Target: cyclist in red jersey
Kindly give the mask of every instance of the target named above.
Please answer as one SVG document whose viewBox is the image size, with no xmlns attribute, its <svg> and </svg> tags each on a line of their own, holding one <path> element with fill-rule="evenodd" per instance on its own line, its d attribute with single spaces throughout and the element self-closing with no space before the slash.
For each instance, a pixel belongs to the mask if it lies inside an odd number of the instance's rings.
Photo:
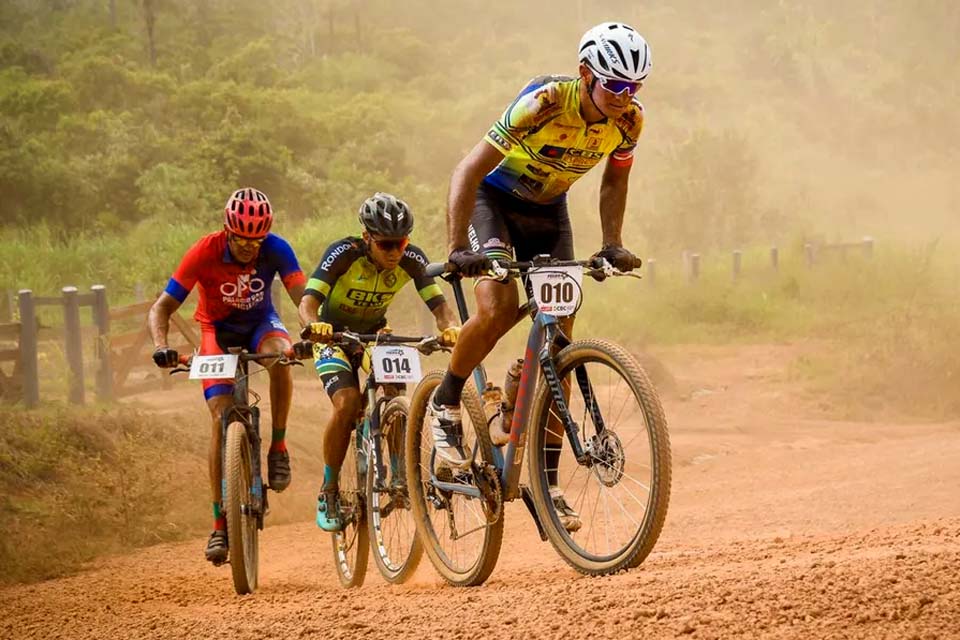
<svg viewBox="0 0 960 640">
<path fill-rule="evenodd" d="M 271 205 L 264 193 L 252 188 L 243 188 L 233 193 L 226 203 L 224 230 L 204 236 L 187 251 L 163 292 L 150 310 L 148 318 L 149 329 L 155 345 L 153 360 L 160 368 L 177 366 L 179 354 L 168 346 L 169 317 L 179 308 L 194 286 L 199 286 L 199 300 L 194 318 L 201 324 L 201 355 L 221 354 L 231 347 L 243 347 L 252 352 L 277 352 L 291 347 L 290 338 L 274 307 L 271 297 L 271 282 L 279 275 L 291 299 L 298 305 L 307 281 L 290 246 L 282 237 L 269 233 L 273 218 Z M 208 461 L 213 502 L 214 526 L 205 551 L 206 559 L 218 564 L 226 560 L 228 549 L 225 517 L 220 513 L 222 468 L 221 457 L 221 414 L 232 404 L 233 380 L 204 380 L 204 394 L 212 419 L 212 434 Z M 271 489 L 280 492 L 289 485 L 291 473 L 285 438 L 286 423 L 293 391 L 292 373 L 288 367 L 269 367 L 269 362 L 264 362 L 269 371 L 272 426 L 272 437 L 268 457 L 268 481 Z"/>
</svg>

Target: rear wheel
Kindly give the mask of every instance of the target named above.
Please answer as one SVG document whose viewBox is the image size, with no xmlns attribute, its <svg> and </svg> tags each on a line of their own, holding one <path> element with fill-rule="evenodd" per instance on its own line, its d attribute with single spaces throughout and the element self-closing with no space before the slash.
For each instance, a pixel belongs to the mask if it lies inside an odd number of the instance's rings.
<svg viewBox="0 0 960 640">
<path fill-rule="evenodd" d="M 366 485 L 365 479 L 358 474 L 356 438 L 354 433 L 351 439 L 340 474 L 340 507 L 344 525 L 343 530 L 332 534 L 332 541 L 334 562 L 341 584 L 346 588 L 357 587 L 363 584 L 367 568 L 369 544 L 366 517 L 365 497 Z"/>
<path fill-rule="evenodd" d="M 403 583 L 416 570 L 422 556 L 423 549 L 417 536 L 415 520 L 411 509 L 404 468 L 403 451 L 410 402 L 402 395 L 389 401 L 384 407 L 380 418 L 381 432 L 381 451 L 385 476 L 378 479 L 371 458 L 367 475 L 367 496 L 369 533 L 373 558 L 380 572 L 387 581 L 393 583 Z"/>
<path fill-rule="evenodd" d="M 243 422 L 236 421 L 229 424 L 226 436 L 224 468 L 225 488 L 224 502 L 226 514 L 230 561 L 235 589 L 239 595 L 251 593 L 257 588 L 258 578 L 258 518 L 252 503 L 252 474 L 251 449 Z"/>
<path fill-rule="evenodd" d="M 581 340 L 566 347 L 557 355 L 556 366 L 559 379 L 569 386 L 568 410 L 579 427 L 577 437 L 590 458 L 586 465 L 576 460 L 547 384 L 541 384 L 535 397 L 530 420 L 529 464 L 531 488 L 535 506 L 548 538 L 564 560 L 583 574 L 602 575 L 638 566 L 653 549 L 664 523 L 668 506 L 671 481 L 671 453 L 665 416 L 654 387 L 636 359 L 619 346 L 604 340 Z M 558 491 L 575 514 L 559 512 L 555 502 Z"/>
<path fill-rule="evenodd" d="M 502 506 L 492 523 L 484 499 L 439 489 L 435 483 L 438 473 L 444 481 L 476 488 L 477 481 L 471 472 L 452 474 L 435 466 L 434 442 L 426 405 L 445 374 L 436 370 L 423 378 L 414 391 L 411 399 L 405 450 L 406 477 L 418 535 L 430 560 L 443 579 L 455 586 L 475 586 L 483 583 L 493 571 L 499 555 L 503 533 Z M 476 460 L 492 473 L 492 449 L 484 415 L 476 392 L 470 383 L 464 389 L 462 398 L 464 437 L 464 447 L 471 451 L 479 445 L 481 454 Z"/>
</svg>

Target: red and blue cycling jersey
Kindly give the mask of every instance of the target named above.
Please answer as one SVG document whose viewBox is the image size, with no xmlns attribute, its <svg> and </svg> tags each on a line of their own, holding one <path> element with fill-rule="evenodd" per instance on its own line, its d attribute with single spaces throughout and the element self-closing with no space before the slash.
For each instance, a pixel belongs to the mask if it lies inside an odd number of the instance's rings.
<svg viewBox="0 0 960 640">
<path fill-rule="evenodd" d="M 299 265 L 292 247 L 280 236 L 268 234 L 255 261 L 249 264 L 242 264 L 234 260 L 228 248 L 226 231 L 220 231 L 203 237 L 188 250 L 165 288 L 167 293 L 182 303 L 195 286 L 199 286 L 199 301 L 194 318 L 202 324 L 213 324 L 216 328 L 239 333 L 249 332 L 275 313 L 271 297 L 271 284 L 278 273 L 287 290 L 305 283 L 306 279 Z"/>
</svg>

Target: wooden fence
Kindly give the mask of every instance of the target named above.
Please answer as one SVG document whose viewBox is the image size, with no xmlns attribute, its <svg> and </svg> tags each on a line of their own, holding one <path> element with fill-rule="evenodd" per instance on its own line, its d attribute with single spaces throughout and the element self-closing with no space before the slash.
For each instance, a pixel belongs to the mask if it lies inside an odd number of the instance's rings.
<svg viewBox="0 0 960 640">
<path fill-rule="evenodd" d="M 843 261 L 847 260 L 849 255 L 857 254 L 865 258 L 872 258 L 875 244 L 873 237 L 864 237 L 861 241 L 833 243 L 805 243 L 803 249 L 803 260 L 807 268 L 814 268 L 819 262 L 828 257 L 834 256 Z M 694 283 L 700 280 L 702 257 L 699 252 L 684 251 L 681 256 L 687 280 Z M 732 280 L 737 281 L 743 276 L 743 252 L 739 250 L 730 252 L 730 271 Z M 656 258 L 646 258 L 644 262 L 643 269 L 644 279 L 651 285 L 656 285 L 658 268 Z M 780 249 L 775 246 L 770 248 L 765 267 L 774 272 L 779 271 L 781 254 Z"/>
<path fill-rule="evenodd" d="M 131 382 L 131 374 L 135 368 L 152 366 L 149 354 L 151 343 L 146 321 L 151 302 L 141 302 L 111 309 L 108 305 L 106 287 L 94 284 L 89 293 L 81 294 L 76 287 L 64 287 L 58 297 L 36 296 L 27 288 L 17 294 L 18 322 L 12 322 L 12 304 L 8 295 L 0 314 L 0 363 L 13 362 L 13 371 L 9 375 L 0 370 L 0 396 L 5 400 L 22 400 L 27 407 L 36 407 L 40 401 L 40 378 L 39 355 L 41 342 L 57 341 L 63 344 L 68 372 L 68 400 L 76 404 L 84 404 L 86 388 L 84 358 L 84 340 L 94 340 L 95 389 L 98 400 L 106 401 L 157 387 L 157 380 Z M 199 345 L 199 338 L 190 323 L 178 314 L 171 316 L 172 328 L 176 330 L 171 337 L 172 346 L 182 351 L 191 351 Z M 37 310 L 43 307 L 60 307 L 63 314 L 63 328 L 42 326 L 38 320 Z M 111 325 L 131 320 L 139 320 L 139 329 L 125 332 L 111 331 Z M 91 307 L 93 327 L 83 327 L 81 321 L 81 307 Z M 159 386 L 166 388 L 171 385 L 167 376 L 160 376 Z"/>
</svg>

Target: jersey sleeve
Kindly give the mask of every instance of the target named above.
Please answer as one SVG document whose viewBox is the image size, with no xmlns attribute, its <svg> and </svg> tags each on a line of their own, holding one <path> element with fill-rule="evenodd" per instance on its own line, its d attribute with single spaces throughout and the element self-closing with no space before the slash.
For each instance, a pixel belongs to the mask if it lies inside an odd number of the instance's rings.
<svg viewBox="0 0 960 640">
<path fill-rule="evenodd" d="M 276 269 L 287 291 L 298 285 L 306 283 L 306 278 L 301 268 L 291 245 L 285 239 L 270 233 L 269 251 Z"/>
<path fill-rule="evenodd" d="M 164 291 L 182 304 L 198 281 L 203 262 L 203 257 L 206 247 L 205 239 L 201 239 L 188 249 L 166 286 Z"/>
<path fill-rule="evenodd" d="M 644 115 L 643 106 L 635 99 L 630 108 L 623 113 L 616 123 L 623 139 L 620 145 L 611 153 L 610 162 L 617 166 L 630 166 L 633 161 L 633 154 L 643 127 Z"/>
<path fill-rule="evenodd" d="M 492 126 L 483 139 L 505 155 L 512 151 L 515 146 L 521 145 L 524 138 L 561 113 L 561 104 L 557 85 L 554 81 L 543 84 L 536 79 L 525 87 L 521 93 Z"/>
<path fill-rule="evenodd" d="M 429 262 L 425 253 L 418 246 L 410 245 L 405 251 L 400 265 L 412 279 L 420 297 L 431 311 L 445 301 L 442 291 L 434 278 L 426 275 L 426 267 Z"/>
<path fill-rule="evenodd" d="M 322 302 L 328 297 L 337 279 L 345 273 L 353 262 L 356 247 L 351 239 L 343 239 L 332 244 L 326 249 L 320 262 L 307 282 L 305 295 L 311 295 Z"/>
</svg>

